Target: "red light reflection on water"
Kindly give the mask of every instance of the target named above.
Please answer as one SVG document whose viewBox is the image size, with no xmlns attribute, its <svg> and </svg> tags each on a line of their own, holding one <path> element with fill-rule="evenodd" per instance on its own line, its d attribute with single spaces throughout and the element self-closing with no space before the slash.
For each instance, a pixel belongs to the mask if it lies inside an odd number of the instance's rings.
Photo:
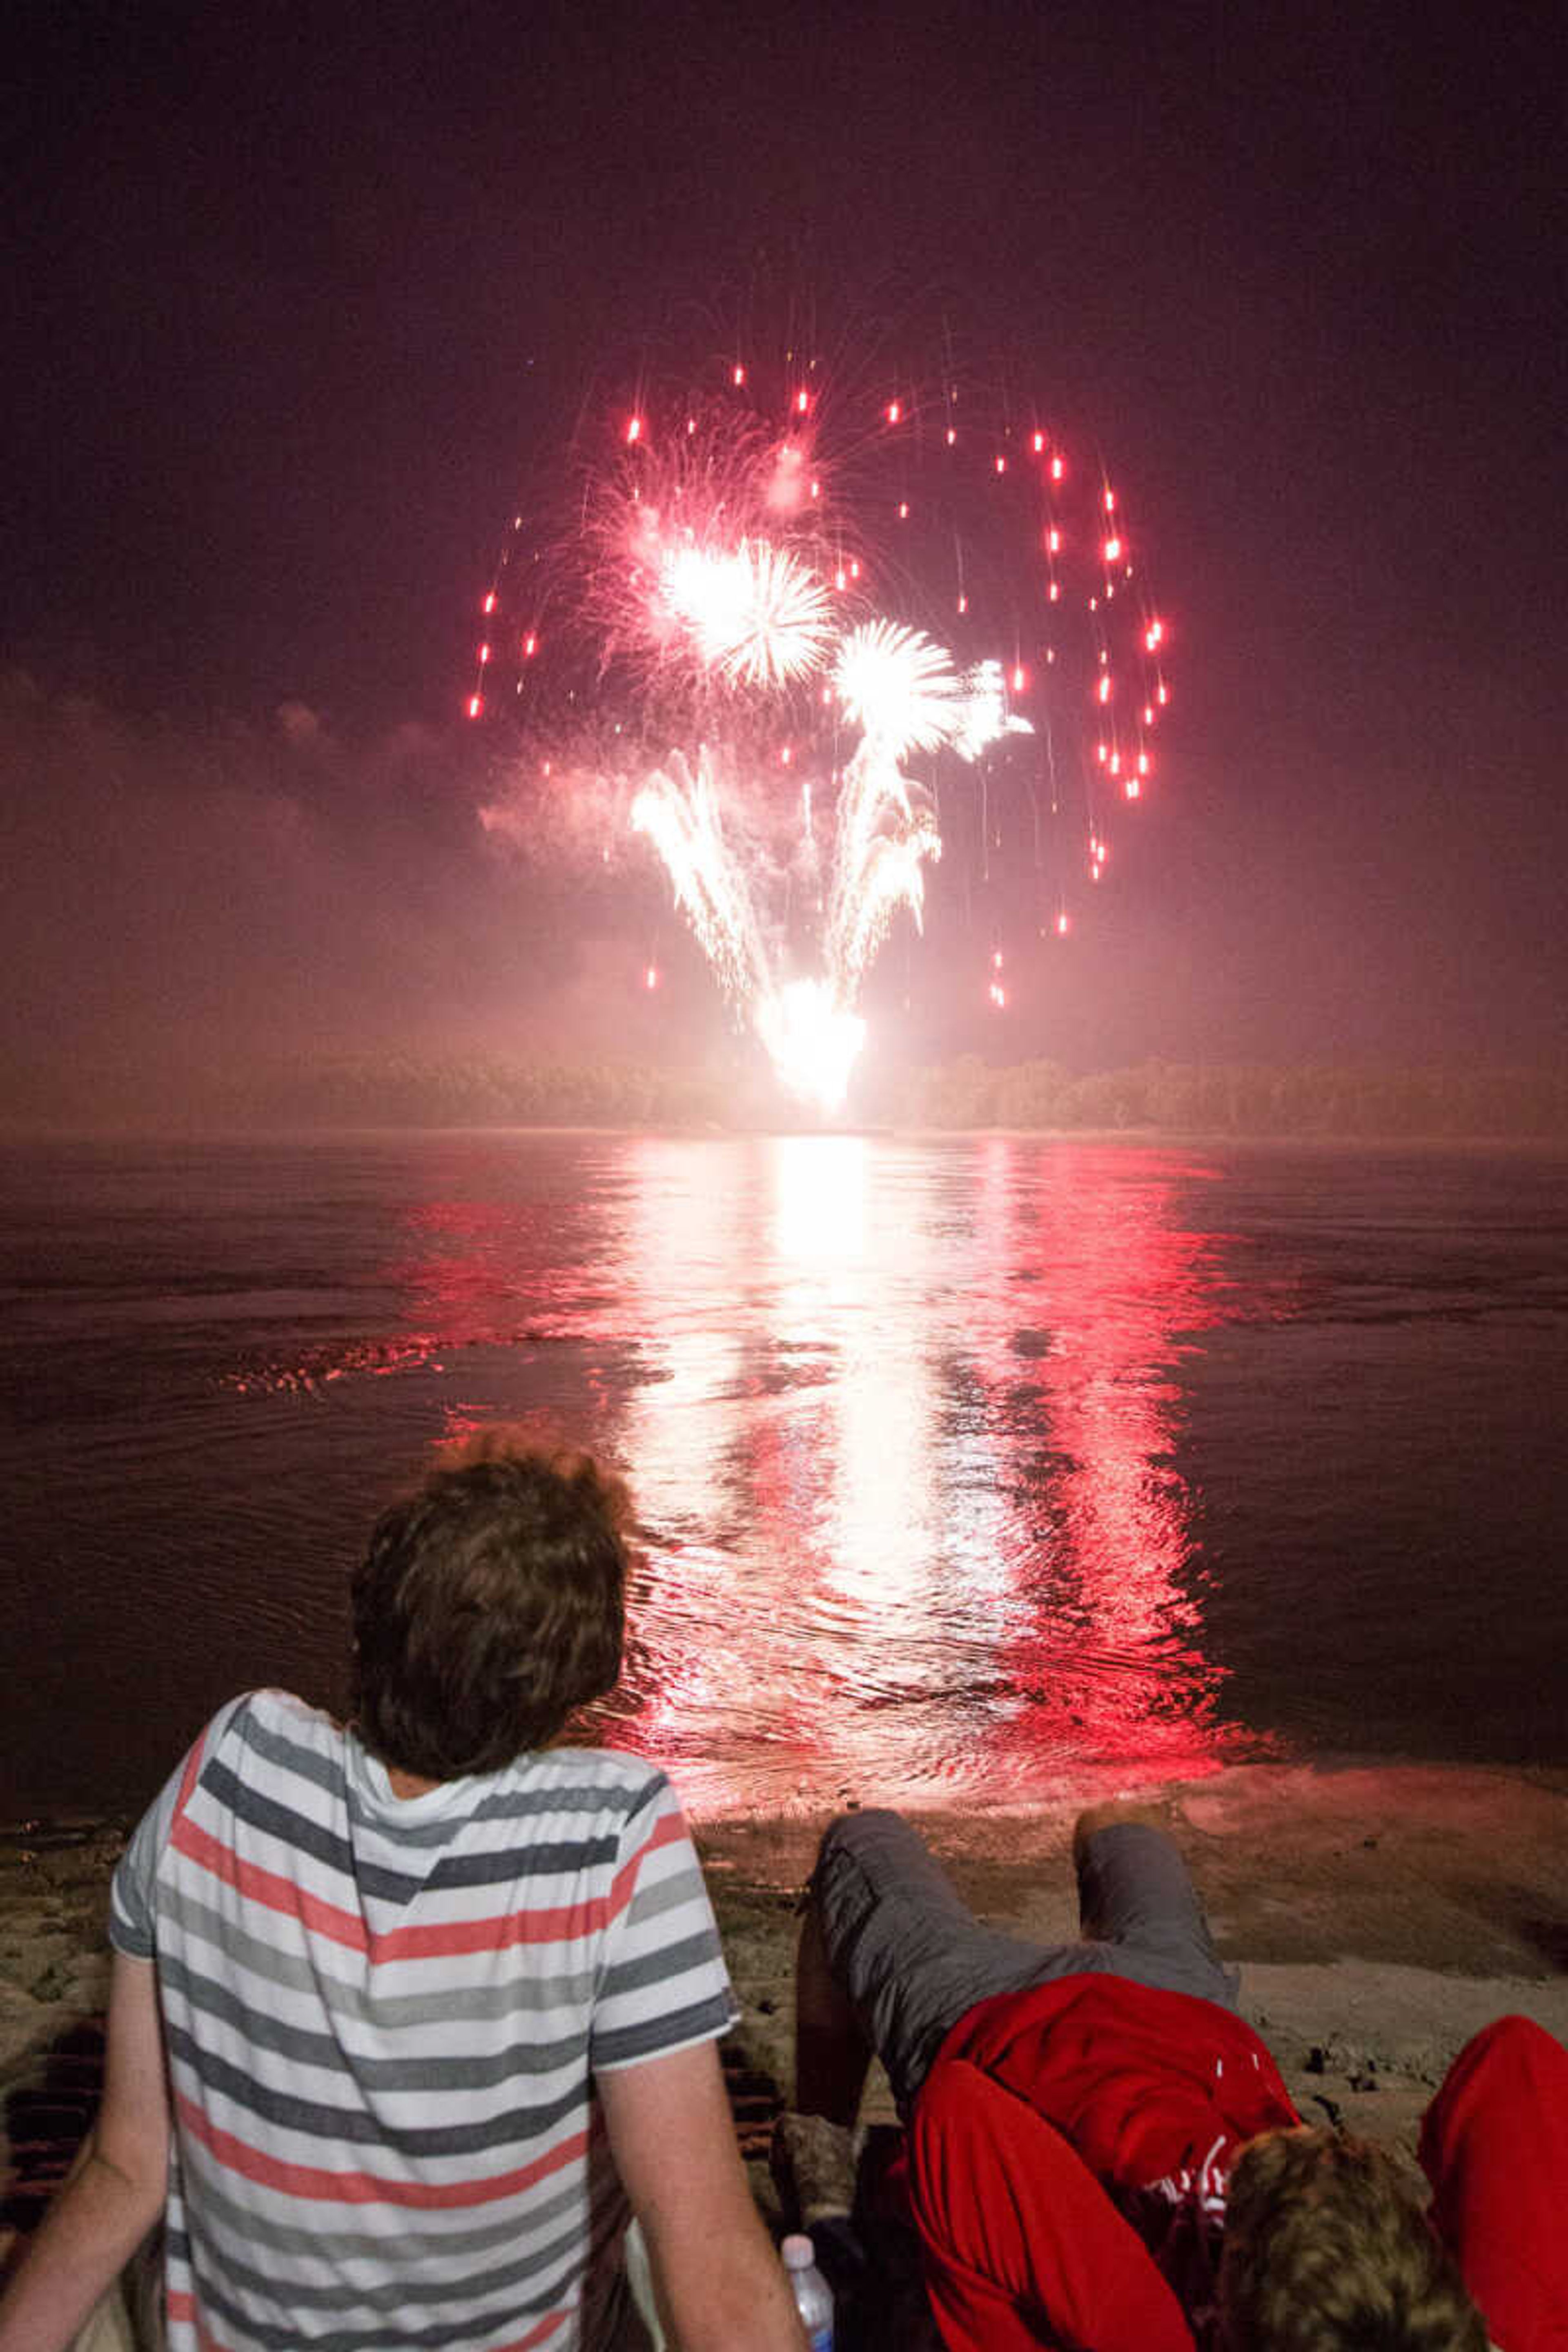
<svg viewBox="0 0 1568 2352">
<path fill-rule="evenodd" d="M 574 1433 L 626 1466 L 647 1533 L 648 1566 L 633 1592 L 635 1650 L 608 1734 L 667 1760 L 699 1811 L 864 1797 L 1015 1796 L 1098 1767 L 1191 1776 L 1217 1763 L 1226 1737 L 1191 1580 L 1190 1496 L 1174 1465 L 1183 1351 L 1226 1310 L 1212 1237 L 1186 1229 L 1182 1202 L 1206 1171 L 1166 1151 L 1054 1145 L 1003 1137 L 938 1148 L 850 1136 L 713 1140 L 647 1139 L 603 1145 L 609 1174 L 594 1197 L 438 1199 L 416 1211 L 397 1284 L 443 1377 L 447 1430 L 520 1413 Z"/>
<path fill-rule="evenodd" d="M 1016 1142 L 993 1138 L 983 1148 L 981 1231 L 997 1279 L 979 1288 L 991 1308 L 1012 1285 L 1010 1311 L 979 1318 L 975 1359 L 997 1398 L 1012 1394 L 1014 1408 L 999 1416 L 998 1480 L 1009 1500 L 1002 1547 L 1016 1566 L 1009 1633 L 998 1661 L 1021 1701 L 1005 1737 L 1015 1751 L 1059 1752 L 1079 1741 L 1096 1758 L 1149 1762 L 1186 1774 L 1214 1762 L 1213 1720 L 1219 1675 L 1202 1654 L 1200 1612 L 1183 1578 L 1190 1556 L 1189 1495 L 1171 1459 L 1181 1391 L 1175 1375 L 1183 1348 L 1216 1318 L 1210 1241 L 1183 1229 L 1157 1155 L 1088 1150 L 1056 1153 L 1038 1162 L 1026 1199 L 1012 1179 Z M 1028 1475 L 1029 1455 L 1038 1452 L 1044 1475 Z"/>
<path fill-rule="evenodd" d="M 963 1155 L 957 1193 L 942 1204 L 888 1197 L 880 1155 L 865 1139 L 806 1137 L 769 1146 L 771 1197 L 726 1220 L 710 1192 L 688 1192 L 653 1148 L 629 1260 L 659 1275 L 641 1302 L 650 1322 L 693 1269 L 693 1238 L 730 1309 L 668 1335 L 666 1380 L 639 1388 L 621 1420 L 626 1457 L 656 1522 L 670 1515 L 691 1534 L 658 1561 L 658 1621 L 647 1626 L 653 1675 L 641 1735 L 722 1801 L 755 1795 L 756 1746 L 765 1742 L 770 1777 L 813 1796 L 1019 1789 L 1089 1762 L 1192 1776 L 1217 1761 L 1217 1672 L 1203 1654 L 1198 1612 L 1187 1588 L 1189 1496 L 1173 1465 L 1180 1349 L 1215 1316 L 1210 1244 L 1176 1213 L 1182 1163 L 1148 1152 L 1039 1148 L 995 1138 Z M 726 1520 L 747 1531 L 738 1548 L 712 1537 Z"/>
</svg>

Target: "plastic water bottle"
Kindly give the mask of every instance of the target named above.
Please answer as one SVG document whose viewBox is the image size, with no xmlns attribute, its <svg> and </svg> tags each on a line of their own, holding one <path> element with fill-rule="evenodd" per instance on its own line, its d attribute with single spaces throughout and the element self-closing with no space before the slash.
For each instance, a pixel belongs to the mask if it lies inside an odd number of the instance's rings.
<svg viewBox="0 0 1568 2352">
<path fill-rule="evenodd" d="M 781 2246 L 782 2258 L 803 2325 L 810 2352 L 834 2352 L 834 2306 L 832 2294 L 816 2264 L 812 2239 L 803 2233 L 786 2235 Z"/>
</svg>

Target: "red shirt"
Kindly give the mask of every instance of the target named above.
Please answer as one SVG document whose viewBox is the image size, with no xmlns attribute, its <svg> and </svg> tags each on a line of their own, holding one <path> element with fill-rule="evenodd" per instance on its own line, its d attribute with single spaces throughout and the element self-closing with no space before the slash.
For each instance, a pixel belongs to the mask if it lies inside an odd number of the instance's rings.
<svg viewBox="0 0 1568 2352">
<path fill-rule="evenodd" d="M 909 2193 L 925 2249 L 931 2302 L 950 2352 L 1032 2352 L 1044 2346 L 1077 2352 L 1193 2352 L 1192 2315 L 1209 2299 L 1229 2166 L 1237 2147 L 1258 2133 L 1300 2122 L 1268 2049 L 1237 2016 L 1216 2004 L 1105 1974 L 1079 1974 L 976 2005 L 951 2032 L 916 2102 L 909 2136 Z"/>
<path fill-rule="evenodd" d="M 1563 2226 L 1568 2201 L 1568 2052 L 1536 2022 L 1513 2014 L 1483 2028 L 1458 2053 L 1423 2122 L 1419 2154 L 1433 2188 L 1432 2222 L 1459 2263 L 1468 2289 L 1484 2314 L 1491 2337 L 1510 2352 L 1568 2352 L 1568 2233 Z"/>
</svg>

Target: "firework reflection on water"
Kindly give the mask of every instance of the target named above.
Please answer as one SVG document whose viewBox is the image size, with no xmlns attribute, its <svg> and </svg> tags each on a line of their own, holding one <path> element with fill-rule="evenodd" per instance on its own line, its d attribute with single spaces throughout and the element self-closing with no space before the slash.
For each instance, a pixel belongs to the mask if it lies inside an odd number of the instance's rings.
<svg viewBox="0 0 1568 2352">
<path fill-rule="evenodd" d="M 606 1728 L 658 1757 L 703 1811 L 946 1795 L 971 1804 L 1197 1770 L 1280 1737 L 1293 1753 L 1568 1761 L 1555 1660 L 1568 1645 L 1568 1519 L 1557 1430 L 1568 1370 L 1568 1185 L 1560 1154 L 1110 1148 L 1025 1137 L 693 1139 L 469 1132 L 261 1143 L 16 1147 L 0 1158 L 0 1272 L 9 1302 L 1 1360 L 16 1671 L 6 1693 L 7 1800 L 16 1814 L 133 1808 L 223 1697 L 264 1682 L 340 1698 L 349 1574 L 378 1511 L 426 1470 L 440 1440 L 500 1420 L 570 1433 L 626 1467 L 646 1527 L 626 1684 Z"/>
</svg>

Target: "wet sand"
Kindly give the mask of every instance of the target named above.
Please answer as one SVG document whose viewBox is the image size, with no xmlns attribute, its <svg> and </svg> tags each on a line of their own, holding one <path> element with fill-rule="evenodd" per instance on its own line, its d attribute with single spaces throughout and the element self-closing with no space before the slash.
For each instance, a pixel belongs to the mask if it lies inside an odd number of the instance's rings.
<svg viewBox="0 0 1568 2352">
<path fill-rule="evenodd" d="M 1157 1805 L 1187 1854 L 1224 1958 L 1242 1965 L 1242 2008 L 1273 2050 L 1300 2112 L 1410 2154 L 1422 2111 L 1462 2042 L 1493 2016 L 1521 2011 L 1568 2041 L 1568 1770 L 1524 1772 L 1473 1767 L 1243 1766 L 1179 1787 L 1124 1782 L 1123 1793 Z M 0 1832 L 0 2262 L 35 2218 L 89 2116 L 99 2081 L 108 1958 L 103 1929 L 108 1881 L 126 1825 Z M 698 1825 L 742 2018 L 725 2054 L 738 2131 L 760 2203 L 777 2218 L 765 2156 L 773 2125 L 790 2095 L 795 1902 L 824 1822 L 806 1816 Z M 977 1913 L 1009 1931 L 1055 1942 L 1075 1929 L 1069 1843 L 1074 1805 L 1057 1807 L 915 1816 Z M 891 2117 L 885 2084 L 874 2074 L 865 2113 L 871 2121 Z"/>
</svg>

